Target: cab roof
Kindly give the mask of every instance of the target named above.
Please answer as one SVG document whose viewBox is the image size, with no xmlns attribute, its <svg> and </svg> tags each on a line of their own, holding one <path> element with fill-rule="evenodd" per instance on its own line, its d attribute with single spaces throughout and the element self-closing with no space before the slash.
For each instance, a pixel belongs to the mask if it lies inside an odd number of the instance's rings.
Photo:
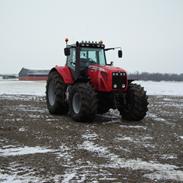
<svg viewBox="0 0 183 183">
<path fill-rule="evenodd" d="M 67 47 L 81 47 L 96 48 L 105 48 L 105 46 L 102 41 L 98 42 L 94 41 L 96 42 L 92 41 L 84 41 L 78 42 L 78 40 L 75 44 L 67 45 Z"/>
</svg>

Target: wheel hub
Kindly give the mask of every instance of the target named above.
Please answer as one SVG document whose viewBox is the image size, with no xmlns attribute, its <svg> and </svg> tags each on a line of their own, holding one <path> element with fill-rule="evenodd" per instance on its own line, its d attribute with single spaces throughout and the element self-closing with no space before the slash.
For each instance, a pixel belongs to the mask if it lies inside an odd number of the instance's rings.
<svg viewBox="0 0 183 183">
<path fill-rule="evenodd" d="M 56 93 L 55 86 L 53 81 L 51 81 L 49 85 L 48 92 L 48 97 L 50 105 L 53 106 L 55 102 L 56 97 Z"/>
<path fill-rule="evenodd" d="M 80 112 L 81 104 L 81 99 L 79 94 L 77 93 L 75 94 L 74 94 L 72 102 L 73 109 L 74 113 L 78 114 Z"/>
</svg>

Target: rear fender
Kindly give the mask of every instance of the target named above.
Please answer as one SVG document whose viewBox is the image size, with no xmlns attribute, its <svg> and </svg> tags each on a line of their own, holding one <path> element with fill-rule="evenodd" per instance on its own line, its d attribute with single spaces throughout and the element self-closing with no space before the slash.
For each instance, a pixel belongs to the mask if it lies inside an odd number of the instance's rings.
<svg viewBox="0 0 183 183">
<path fill-rule="evenodd" d="M 63 78 L 65 84 L 73 84 L 74 82 L 71 71 L 70 70 L 67 66 L 62 67 L 64 66 L 57 66 L 53 68 L 50 70 L 50 72 L 55 71 L 57 71 L 59 75 Z"/>
<path fill-rule="evenodd" d="M 132 79 L 128 79 L 128 84 L 133 83 L 131 82 L 136 81 Z"/>
</svg>

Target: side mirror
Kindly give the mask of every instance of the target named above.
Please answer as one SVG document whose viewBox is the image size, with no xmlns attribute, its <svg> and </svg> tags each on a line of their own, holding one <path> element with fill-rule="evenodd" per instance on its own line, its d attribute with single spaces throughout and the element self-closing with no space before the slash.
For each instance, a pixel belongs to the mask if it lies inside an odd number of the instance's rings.
<svg viewBox="0 0 183 183">
<path fill-rule="evenodd" d="M 65 48 L 64 51 L 65 56 L 69 56 L 70 54 L 70 48 Z"/>
<path fill-rule="evenodd" d="M 118 57 L 121 58 L 122 58 L 122 50 L 118 50 Z"/>
</svg>

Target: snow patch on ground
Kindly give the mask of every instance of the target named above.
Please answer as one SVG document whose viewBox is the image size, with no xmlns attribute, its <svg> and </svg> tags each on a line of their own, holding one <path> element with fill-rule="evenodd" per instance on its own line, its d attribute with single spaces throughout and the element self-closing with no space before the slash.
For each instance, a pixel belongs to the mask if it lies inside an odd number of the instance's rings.
<svg viewBox="0 0 183 183">
<path fill-rule="evenodd" d="M 27 155 L 31 154 L 42 153 L 54 152 L 53 151 L 52 149 L 49 149 L 45 147 L 40 147 L 38 146 L 34 147 L 30 147 L 26 146 L 22 147 L 6 146 L 4 146 L 4 147 L 0 149 L 0 156 L 4 157 L 13 156 Z"/>
<path fill-rule="evenodd" d="M 137 125 L 120 125 L 121 128 L 128 128 L 141 129 L 146 130 L 147 128 L 148 127 Z"/>
<path fill-rule="evenodd" d="M 67 183 L 71 181 L 77 174 L 76 172 L 68 172 L 68 170 L 67 170 L 64 175 L 63 178 L 62 183 Z"/>
<path fill-rule="evenodd" d="M 94 133 L 90 133 L 90 131 L 86 131 L 85 134 L 82 135 L 82 138 L 86 140 L 97 140 L 95 139 L 99 136 L 97 134 L 93 132 Z"/>
<path fill-rule="evenodd" d="M 29 95 L 31 94 L 27 95 L 21 94 L 22 95 L 18 94 L 19 95 L 15 94 L 17 95 L 13 94 L 3 94 L 1 95 L 0 93 L 0 97 L 1 99 L 16 100 L 20 100 L 25 101 L 36 100 L 38 98 L 37 95 Z"/>
<path fill-rule="evenodd" d="M 27 129 L 25 127 L 21 127 L 21 129 L 20 127 L 18 131 L 21 132 L 27 131 Z"/>
<path fill-rule="evenodd" d="M 24 105 L 22 105 L 22 104 L 18 106 L 15 110 L 19 111 L 22 112 L 20 111 L 27 112 L 34 112 L 45 113 L 47 109 L 41 109 L 40 107 L 36 107 Z"/>
<path fill-rule="evenodd" d="M 179 171 L 177 166 L 168 164 L 163 164 L 156 162 L 150 161 L 148 162 L 141 159 L 125 159 L 114 153 L 107 147 L 97 144 L 90 140 L 86 140 L 81 144 L 77 146 L 79 147 L 77 148 L 86 150 L 92 153 L 93 156 L 96 156 L 101 157 L 107 159 L 108 163 L 99 165 L 102 168 L 129 168 L 133 170 L 144 170 L 151 171 L 151 173 L 145 174 L 144 177 L 154 180 L 154 179 L 163 180 L 172 180 L 183 181 L 183 171 Z M 123 138 L 127 140 L 133 141 L 133 139 L 129 137 Z"/>
<path fill-rule="evenodd" d="M 183 103 L 181 103 L 177 102 L 177 103 L 172 102 L 170 103 L 162 103 L 162 106 L 167 107 L 173 107 L 182 109 L 183 107 Z"/>
<path fill-rule="evenodd" d="M 169 168 L 169 166 L 166 167 L 165 165 L 165 170 L 160 170 L 153 173 L 147 174 L 144 175 L 144 177 L 154 180 L 172 180 L 181 181 L 182 183 L 183 179 L 183 171 L 181 171 Z"/>
<path fill-rule="evenodd" d="M 63 145 L 58 148 L 55 154 L 57 155 L 57 158 L 62 158 L 67 161 L 67 162 L 69 165 L 73 157 L 72 156 L 70 153 L 71 153 L 71 149 L 63 144 Z"/>
<path fill-rule="evenodd" d="M 0 182 L 3 183 L 22 183 L 22 182 L 26 183 L 33 182 L 38 183 L 43 181 L 43 179 L 30 174 L 34 171 L 29 167 L 23 166 L 20 164 L 14 163 L 10 163 L 6 170 L 7 172 L 8 170 L 9 174 L 6 172 L 2 172 L 4 171 L 0 170 Z M 28 172 L 29 173 L 24 173 L 24 172 Z M 27 171 L 28 170 L 30 171 Z"/>
<path fill-rule="evenodd" d="M 177 155 L 173 154 L 165 154 L 163 155 L 159 158 L 167 160 L 170 159 L 177 159 Z"/>
<path fill-rule="evenodd" d="M 0 173 L 0 182 L 3 183 L 27 183 L 31 182 L 38 183 L 42 182 L 42 179 L 39 178 L 34 176 L 26 175 L 17 175 L 17 173 L 13 174 L 9 174 L 11 175 L 5 173 L 1 174 L 3 173 Z"/>
<path fill-rule="evenodd" d="M 28 114 L 29 117 L 33 119 L 35 118 L 36 120 L 36 118 L 40 119 L 41 116 L 39 115 L 32 114 Z"/>
<path fill-rule="evenodd" d="M 134 142 L 134 139 L 130 137 L 118 137 L 114 139 L 117 139 L 115 140 L 125 141 Z"/>
<path fill-rule="evenodd" d="M 0 80 L 0 95 L 7 94 L 20 95 L 24 94 L 25 95 L 34 95 L 45 96 L 46 81 L 28 81 L 10 80 Z M 163 81 L 159 82 L 149 81 L 136 81 L 136 83 L 140 84 L 144 87 L 147 92 L 148 95 L 168 95 L 181 96 L 183 95 L 182 90 L 183 92 L 183 82 L 171 82 Z"/>
<path fill-rule="evenodd" d="M 147 115 L 147 117 L 152 118 L 154 120 L 159 122 L 159 121 L 163 122 L 167 121 L 165 119 L 160 117 L 153 113 L 148 112 Z"/>
<path fill-rule="evenodd" d="M 144 87 L 147 92 L 148 95 L 166 95 L 179 96 L 183 96 L 183 82 L 173 82 L 163 81 L 159 82 L 151 81 L 134 81 Z"/>
<path fill-rule="evenodd" d="M 5 94 L 16 94 L 33 95 L 37 95 L 41 96 L 45 95 L 46 81 L 28 81 L 10 80 L 0 80 L 0 95 Z"/>
<path fill-rule="evenodd" d="M 134 143 L 138 145 L 141 145 L 147 148 L 155 148 L 155 146 L 154 145 L 149 143 L 149 140 L 150 142 L 153 138 L 148 136 L 146 137 L 137 137 L 139 138 L 129 137 L 124 136 L 120 137 L 121 136 L 117 137 L 116 136 L 115 140 L 120 141 L 128 141 L 132 143 Z"/>
<path fill-rule="evenodd" d="M 16 147 L 12 145 L 3 146 L 3 148 L 0 148 L 0 157 L 18 156 L 25 155 L 30 155 L 40 153 L 51 153 L 55 154 L 57 158 L 63 158 L 66 162 L 66 163 L 69 168 L 66 168 L 65 172 L 63 176 L 57 175 L 54 178 L 53 176 L 54 181 L 57 181 L 61 179 L 61 176 L 63 180 L 61 181 L 64 183 L 70 182 L 76 175 L 76 173 L 74 169 L 69 167 L 73 167 L 72 158 L 73 158 L 71 154 L 72 150 L 68 147 L 63 144 L 62 146 L 61 146 L 57 149 L 48 149 L 50 148 L 35 146 L 37 147 L 30 147 L 26 146 L 22 147 Z M 20 176 L 17 174 L 19 173 L 17 169 L 13 168 L 13 166 L 9 168 L 13 170 L 9 173 L 11 174 L 0 172 L 0 182 L 4 182 L 2 183 L 9 182 L 15 183 L 30 182 L 41 182 L 44 180 L 41 178 L 35 177 L 31 175 L 31 176 L 28 174 L 23 174 Z M 21 165 L 20 165 L 22 171 L 25 170 L 25 171 L 30 169 Z M 14 166 L 17 167 L 17 166 L 18 165 Z"/>
<path fill-rule="evenodd" d="M 63 158 L 65 160 L 66 164 L 62 166 L 64 166 L 67 167 L 64 172 L 64 175 L 62 177 L 62 183 L 67 183 L 73 181 L 71 180 L 77 176 L 77 173 L 74 167 L 74 165 L 72 161 L 73 158 L 72 153 L 72 149 L 67 146 L 64 143 L 63 145 L 59 147 L 55 154 L 57 155 L 57 158 Z"/>
</svg>

